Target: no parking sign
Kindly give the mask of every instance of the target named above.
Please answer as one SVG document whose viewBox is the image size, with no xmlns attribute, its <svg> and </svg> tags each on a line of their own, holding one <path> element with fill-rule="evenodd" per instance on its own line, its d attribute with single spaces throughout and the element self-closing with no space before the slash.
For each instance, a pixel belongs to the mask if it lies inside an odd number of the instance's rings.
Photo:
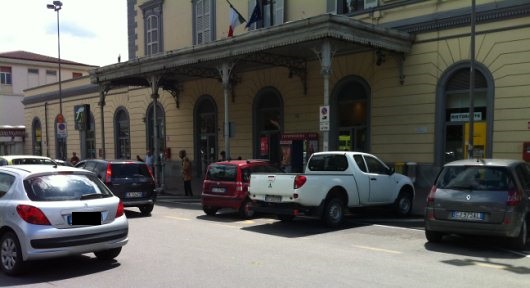
<svg viewBox="0 0 530 288">
<path fill-rule="evenodd" d="M 67 128 L 66 123 L 57 123 L 57 138 L 66 138 L 67 136 Z"/>
</svg>

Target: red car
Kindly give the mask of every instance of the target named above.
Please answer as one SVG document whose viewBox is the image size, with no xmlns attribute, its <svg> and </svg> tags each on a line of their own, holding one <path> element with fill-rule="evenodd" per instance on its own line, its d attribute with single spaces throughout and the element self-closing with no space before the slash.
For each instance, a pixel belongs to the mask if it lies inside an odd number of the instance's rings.
<svg viewBox="0 0 530 288">
<path fill-rule="evenodd" d="M 241 217 L 247 219 L 254 216 L 254 211 L 252 208 L 252 203 L 249 197 L 248 188 L 251 173 L 281 173 L 284 171 L 265 160 L 231 160 L 212 163 L 208 167 L 203 186 L 201 199 L 203 210 L 207 215 L 215 215 L 219 209 L 226 208 L 237 209 Z"/>
</svg>

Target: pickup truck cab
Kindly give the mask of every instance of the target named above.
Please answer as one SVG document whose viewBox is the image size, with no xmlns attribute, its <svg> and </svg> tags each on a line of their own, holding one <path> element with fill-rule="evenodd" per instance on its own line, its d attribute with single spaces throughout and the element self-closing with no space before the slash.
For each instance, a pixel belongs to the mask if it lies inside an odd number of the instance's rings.
<svg viewBox="0 0 530 288">
<path fill-rule="evenodd" d="M 251 175 L 248 191 L 253 202 L 255 211 L 276 215 L 281 220 L 289 220 L 299 215 L 320 217 L 327 226 L 336 227 L 342 223 L 347 208 L 378 206 L 390 206 L 394 208 L 398 215 L 403 216 L 410 214 L 415 193 L 413 183 L 407 176 L 397 173 L 374 155 L 360 152 L 331 151 L 314 153 L 309 160 L 304 173 L 300 174 L 289 173 L 277 174 L 256 173 Z"/>
</svg>

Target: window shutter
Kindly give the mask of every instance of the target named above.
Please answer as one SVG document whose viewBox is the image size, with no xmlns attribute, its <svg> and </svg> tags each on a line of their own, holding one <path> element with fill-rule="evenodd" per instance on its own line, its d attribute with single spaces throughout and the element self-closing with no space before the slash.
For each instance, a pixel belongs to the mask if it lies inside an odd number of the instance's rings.
<svg viewBox="0 0 530 288">
<path fill-rule="evenodd" d="M 336 14 L 337 12 L 337 1 L 339 0 L 327 0 L 326 6 L 327 4 L 327 10 L 325 10 L 329 13 Z"/>
<path fill-rule="evenodd" d="M 211 23 L 210 19 L 211 15 L 211 9 L 212 1 L 210 0 L 205 0 L 204 3 L 203 24 L 203 43 L 207 43 L 211 42 Z"/>
</svg>

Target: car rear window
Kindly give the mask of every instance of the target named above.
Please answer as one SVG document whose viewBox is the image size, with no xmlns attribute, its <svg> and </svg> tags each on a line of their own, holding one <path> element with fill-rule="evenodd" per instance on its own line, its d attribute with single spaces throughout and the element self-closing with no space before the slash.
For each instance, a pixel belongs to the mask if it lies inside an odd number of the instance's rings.
<svg viewBox="0 0 530 288">
<path fill-rule="evenodd" d="M 101 181 L 94 176 L 90 175 L 72 174 L 55 174 L 51 175 L 41 175 L 24 180 L 24 187 L 29 198 L 33 201 L 62 201 L 86 199 L 87 197 L 94 198 L 100 198 L 111 197 L 112 194 Z"/>
<path fill-rule="evenodd" d="M 348 163 L 345 155 L 341 154 L 330 154 L 326 155 L 313 155 L 309 161 L 308 166 L 311 171 L 345 171 L 348 167 Z"/>
<path fill-rule="evenodd" d="M 436 183 L 436 188 L 449 189 L 455 189 L 490 190 L 495 190 L 504 191 L 514 188 L 514 183 L 513 178 L 506 167 L 495 167 L 473 166 L 445 166 L 440 175 Z"/>
<path fill-rule="evenodd" d="M 150 173 L 149 173 L 147 165 L 143 165 L 134 163 L 125 163 L 121 164 L 113 163 L 111 166 L 111 174 L 113 178 L 131 178 L 146 177 L 150 177 Z"/>
<path fill-rule="evenodd" d="M 236 181 L 237 170 L 237 166 L 233 165 L 222 165 L 212 164 L 209 168 L 206 177 L 206 179 L 210 180 L 219 181 Z"/>
</svg>

